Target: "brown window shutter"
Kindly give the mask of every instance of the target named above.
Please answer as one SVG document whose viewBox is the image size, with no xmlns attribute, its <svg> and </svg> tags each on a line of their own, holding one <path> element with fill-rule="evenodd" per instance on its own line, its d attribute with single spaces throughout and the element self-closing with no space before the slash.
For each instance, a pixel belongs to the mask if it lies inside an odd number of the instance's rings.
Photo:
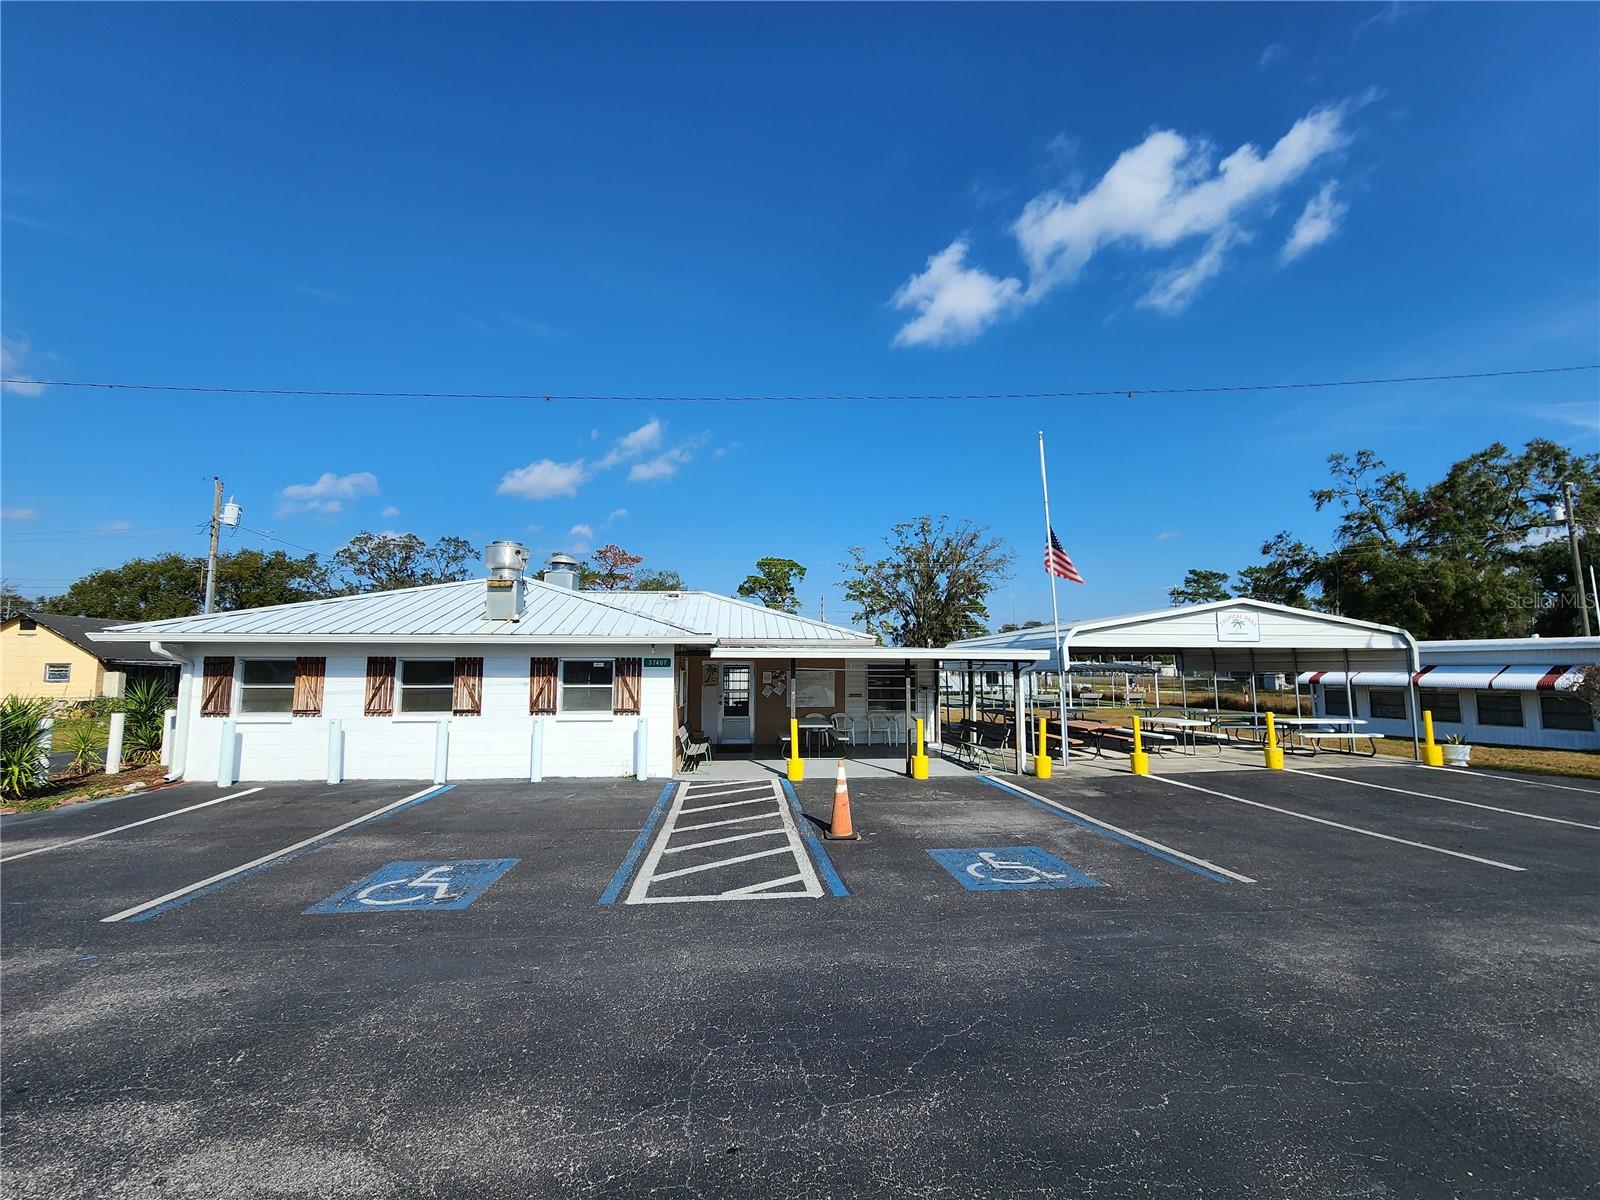
<svg viewBox="0 0 1600 1200">
<path fill-rule="evenodd" d="M 322 712 L 326 661 L 324 657 L 298 657 L 295 662 L 295 672 L 292 705 L 292 716 L 320 716 Z"/>
<path fill-rule="evenodd" d="M 530 659 L 530 715 L 553 715 L 557 709 L 557 659 L 535 657 Z"/>
<path fill-rule="evenodd" d="M 480 715 L 482 704 L 483 674 L 483 659 L 479 657 L 456 657 L 454 666 L 453 715 Z"/>
<path fill-rule="evenodd" d="M 636 715 L 640 713 L 641 676 L 642 662 L 641 658 L 620 658 L 615 661 L 614 686 L 614 715 Z"/>
<path fill-rule="evenodd" d="M 396 672 L 396 659 L 392 657 L 369 657 L 367 661 L 367 674 L 364 713 L 368 716 L 391 716 L 394 711 Z"/>
<path fill-rule="evenodd" d="M 207 656 L 203 665 L 202 716 L 230 716 L 235 658 L 231 657 L 211 657 Z"/>
</svg>

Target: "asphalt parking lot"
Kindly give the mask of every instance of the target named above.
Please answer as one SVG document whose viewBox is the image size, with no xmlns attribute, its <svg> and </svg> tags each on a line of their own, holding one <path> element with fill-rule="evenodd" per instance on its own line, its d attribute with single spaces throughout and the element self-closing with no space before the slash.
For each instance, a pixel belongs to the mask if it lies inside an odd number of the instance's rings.
<svg viewBox="0 0 1600 1200">
<path fill-rule="evenodd" d="M 859 781 L 850 788 L 859 842 L 823 842 L 832 779 L 773 786 L 557 781 L 535 784 L 189 785 L 0 824 L 4 971 L 4 1187 L 9 1197 L 681 1195 L 685 1196 L 1591 1196 L 1600 1177 L 1600 1056 L 1594 1036 L 1600 975 L 1600 789 L 1581 781 L 1499 779 L 1377 764 L 1353 769 L 1033 780 Z"/>
</svg>

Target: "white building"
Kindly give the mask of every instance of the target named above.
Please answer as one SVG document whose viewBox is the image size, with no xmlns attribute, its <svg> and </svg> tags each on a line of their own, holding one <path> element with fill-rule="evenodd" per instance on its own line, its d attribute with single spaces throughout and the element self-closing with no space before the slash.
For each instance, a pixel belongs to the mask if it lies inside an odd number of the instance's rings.
<svg viewBox="0 0 1600 1200">
<path fill-rule="evenodd" d="M 1412 675 L 1395 670 L 1313 671 L 1302 674 L 1299 681 L 1312 687 L 1316 713 L 1363 718 L 1371 730 L 1393 736 L 1412 727 L 1407 686 L 1414 681 L 1421 709 L 1432 713 L 1437 737 L 1460 735 L 1471 744 L 1600 751 L 1600 733 L 1587 703 L 1571 693 L 1582 677 L 1584 666 L 1600 663 L 1600 638 L 1573 637 L 1419 642 L 1420 668 Z"/>
<path fill-rule="evenodd" d="M 525 578 L 526 551 L 513 542 L 490 546 L 490 578 L 270 607 L 118 626 L 96 633 L 96 641 L 129 644 L 179 666 L 178 717 L 170 739 L 172 773 L 196 780 L 525 779 L 547 776 L 662 777 L 675 773 L 680 727 L 732 753 L 775 750 L 791 719 L 835 721 L 854 731 L 857 745 L 903 746 L 916 718 L 934 719 L 938 650 L 879 647 L 871 635 L 708 592 L 599 592 L 578 590 L 575 563 L 556 555 L 542 578 Z"/>
</svg>

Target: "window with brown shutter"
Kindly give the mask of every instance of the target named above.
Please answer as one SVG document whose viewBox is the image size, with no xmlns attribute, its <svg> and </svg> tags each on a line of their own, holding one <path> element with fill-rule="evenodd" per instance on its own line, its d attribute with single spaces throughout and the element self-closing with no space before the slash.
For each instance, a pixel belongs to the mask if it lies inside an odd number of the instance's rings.
<svg viewBox="0 0 1600 1200">
<path fill-rule="evenodd" d="M 483 676 L 483 659 L 479 657 L 456 657 L 454 666 L 453 715 L 480 715 L 482 704 Z"/>
<path fill-rule="evenodd" d="M 368 716 L 389 716 L 393 714 L 395 689 L 396 661 L 395 657 L 368 657 L 364 713 Z"/>
<path fill-rule="evenodd" d="M 294 716 L 321 716 L 323 704 L 326 659 L 322 657 L 298 657 L 295 662 L 293 699 L 291 711 Z"/>
<path fill-rule="evenodd" d="M 231 709 L 235 658 L 231 657 L 208 657 L 203 662 L 202 716 L 229 716 Z"/>
<path fill-rule="evenodd" d="M 530 715 L 551 715 L 557 711 L 557 659 L 535 657 L 530 659 Z"/>
<path fill-rule="evenodd" d="M 618 658 L 616 662 L 613 715 L 636 715 L 640 713 L 641 678 L 642 662 L 641 658 Z"/>
</svg>

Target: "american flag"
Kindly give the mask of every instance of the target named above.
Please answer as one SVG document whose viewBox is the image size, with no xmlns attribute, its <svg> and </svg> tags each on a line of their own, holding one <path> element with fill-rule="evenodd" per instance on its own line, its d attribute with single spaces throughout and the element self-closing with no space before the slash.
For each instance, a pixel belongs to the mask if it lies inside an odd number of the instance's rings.
<svg viewBox="0 0 1600 1200">
<path fill-rule="evenodd" d="M 1049 542 L 1044 560 L 1045 569 L 1048 573 L 1075 583 L 1083 584 L 1084 580 L 1063 548 L 1052 527 L 1049 531 Z"/>
</svg>

